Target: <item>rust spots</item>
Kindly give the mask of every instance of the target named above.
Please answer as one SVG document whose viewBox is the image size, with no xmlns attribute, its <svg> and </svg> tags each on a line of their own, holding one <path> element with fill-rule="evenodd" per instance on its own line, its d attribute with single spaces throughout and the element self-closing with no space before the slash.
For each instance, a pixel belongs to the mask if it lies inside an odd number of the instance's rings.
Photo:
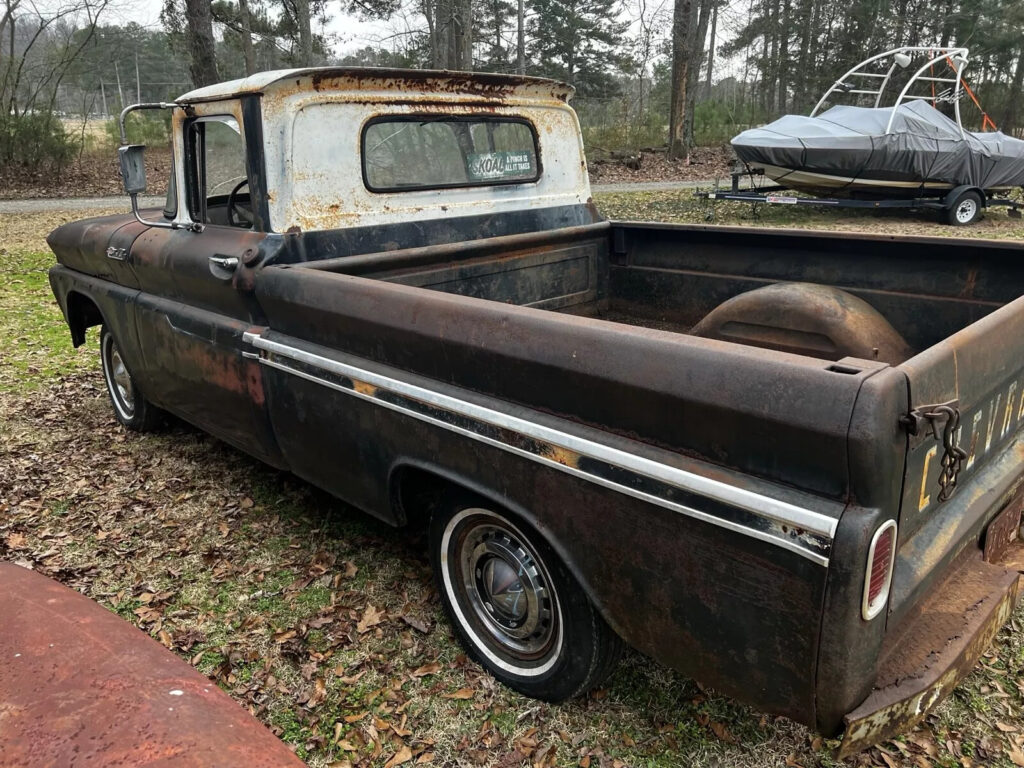
<svg viewBox="0 0 1024 768">
<path fill-rule="evenodd" d="M 564 466 L 575 468 L 579 467 L 580 454 L 572 450 L 553 445 L 545 445 L 543 448 L 543 456 Z"/>
<path fill-rule="evenodd" d="M 370 384 L 359 380 L 353 380 L 353 388 L 355 392 L 370 397 L 375 397 L 378 390 L 376 386 Z"/>
<path fill-rule="evenodd" d="M 929 599 L 900 632 L 889 632 L 892 637 L 912 638 L 913 642 L 895 644 L 889 648 L 881 669 L 876 689 L 861 705 L 845 717 L 846 731 L 838 755 L 841 759 L 911 728 L 919 722 L 969 674 L 1000 628 L 1009 620 L 1020 594 L 1020 577 L 1017 572 L 983 562 L 978 555 L 962 563 L 933 593 Z"/>
</svg>

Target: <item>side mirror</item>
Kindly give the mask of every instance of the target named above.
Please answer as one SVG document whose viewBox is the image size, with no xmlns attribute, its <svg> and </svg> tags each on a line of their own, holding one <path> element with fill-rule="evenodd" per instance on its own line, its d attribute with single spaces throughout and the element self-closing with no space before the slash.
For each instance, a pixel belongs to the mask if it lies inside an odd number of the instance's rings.
<svg viewBox="0 0 1024 768">
<path fill-rule="evenodd" d="M 145 145 L 134 144 L 119 147 L 119 154 L 120 168 L 125 191 L 130 195 L 143 194 L 146 190 L 146 179 L 144 161 L 144 155 Z"/>
</svg>

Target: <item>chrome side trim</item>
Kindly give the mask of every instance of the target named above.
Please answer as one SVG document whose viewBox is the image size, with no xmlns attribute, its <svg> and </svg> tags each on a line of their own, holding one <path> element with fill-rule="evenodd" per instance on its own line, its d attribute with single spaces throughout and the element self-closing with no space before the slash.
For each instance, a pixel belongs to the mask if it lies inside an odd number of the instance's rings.
<svg viewBox="0 0 1024 768">
<path fill-rule="evenodd" d="M 547 426 L 265 338 L 256 333 L 246 332 L 243 338 L 261 351 L 260 363 L 449 430 L 644 501 L 786 549 L 825 567 L 838 521 L 820 513 L 636 455 L 611 446 L 554 429 Z M 710 512 L 692 505 L 694 500 L 708 502 L 719 508 Z"/>
</svg>

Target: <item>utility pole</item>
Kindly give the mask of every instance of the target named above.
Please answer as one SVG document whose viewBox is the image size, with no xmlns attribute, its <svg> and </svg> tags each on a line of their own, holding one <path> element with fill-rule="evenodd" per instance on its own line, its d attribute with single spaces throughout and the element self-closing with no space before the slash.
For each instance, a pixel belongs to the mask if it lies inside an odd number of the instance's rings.
<svg viewBox="0 0 1024 768">
<path fill-rule="evenodd" d="M 118 64 L 115 60 L 115 72 L 118 92 L 119 104 L 119 112 L 124 109 L 125 106 Z"/>
<path fill-rule="evenodd" d="M 135 56 L 135 63 L 136 75 L 137 87 L 136 91 L 137 97 L 137 103 L 142 103 L 141 90 L 141 81 L 140 77 L 139 68 L 138 54 L 136 51 Z"/>
</svg>

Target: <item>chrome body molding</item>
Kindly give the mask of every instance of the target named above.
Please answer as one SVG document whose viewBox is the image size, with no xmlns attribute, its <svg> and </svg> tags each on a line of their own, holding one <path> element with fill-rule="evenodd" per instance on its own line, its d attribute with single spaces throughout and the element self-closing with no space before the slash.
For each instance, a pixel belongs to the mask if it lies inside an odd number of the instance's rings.
<svg viewBox="0 0 1024 768">
<path fill-rule="evenodd" d="M 733 485 L 624 451 L 619 448 L 388 376 L 261 336 L 250 330 L 243 339 L 259 350 L 260 363 L 501 449 L 627 495 L 788 550 L 826 568 L 838 520 L 827 515 Z"/>
</svg>

